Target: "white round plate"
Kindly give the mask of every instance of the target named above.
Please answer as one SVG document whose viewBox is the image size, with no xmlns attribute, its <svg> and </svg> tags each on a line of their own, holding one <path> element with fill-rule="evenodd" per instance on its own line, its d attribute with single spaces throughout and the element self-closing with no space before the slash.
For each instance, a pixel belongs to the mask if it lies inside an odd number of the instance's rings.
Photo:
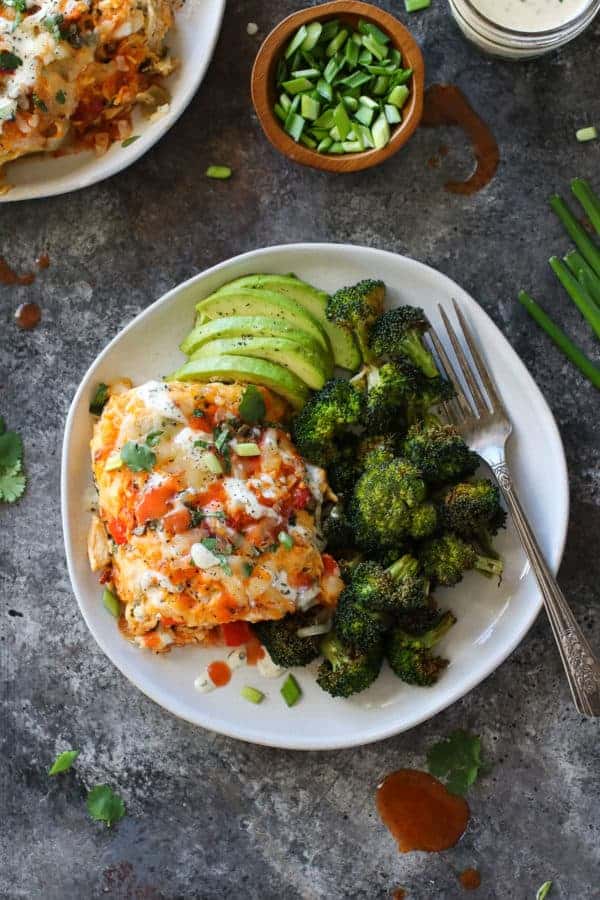
<svg viewBox="0 0 600 900">
<path fill-rule="evenodd" d="M 168 35 L 167 42 L 172 53 L 180 62 L 178 69 L 165 82 L 171 96 L 168 113 L 152 123 L 135 110 L 133 119 L 134 133 L 140 137 L 125 148 L 116 141 L 105 154 L 98 157 L 92 152 L 83 152 L 54 158 L 51 154 L 37 154 L 17 160 L 6 167 L 5 181 L 14 187 L 0 198 L 0 202 L 6 203 L 59 195 L 84 188 L 112 176 L 129 166 L 150 149 L 173 125 L 188 105 L 198 88 L 209 65 L 220 29 L 226 0 L 187 0 L 175 15 L 175 25 Z"/>
<path fill-rule="evenodd" d="M 538 588 L 511 525 L 496 543 L 505 560 L 506 572 L 500 585 L 472 572 L 455 588 L 436 592 L 441 606 L 455 611 L 459 621 L 440 647 L 451 663 L 436 686 L 428 689 L 405 686 L 387 669 L 367 692 L 348 700 L 332 699 L 315 684 L 314 668 L 295 671 L 304 695 L 296 706 L 288 710 L 279 694 L 281 681 L 262 679 L 253 668 L 238 668 L 228 686 L 205 695 L 197 693 L 192 683 L 210 659 L 223 657 L 223 649 L 182 648 L 159 657 L 130 645 L 119 633 L 114 619 L 103 609 L 97 576 L 89 571 L 85 538 L 90 517 L 84 500 L 92 479 L 87 461 L 93 422 L 87 408 L 96 384 L 127 376 L 137 384 L 174 370 L 183 361 L 177 346 L 193 324 L 195 303 L 229 280 L 251 273 L 293 273 L 328 292 L 367 277 L 383 278 L 387 286 L 389 305 L 405 303 L 422 306 L 435 325 L 439 322 L 436 304 L 457 299 L 481 342 L 515 428 L 508 454 L 521 497 L 552 569 L 559 568 L 568 522 L 568 483 L 563 448 L 554 419 L 534 381 L 499 330 L 477 303 L 452 281 L 427 266 L 396 254 L 357 246 L 329 244 L 298 244 L 264 249 L 242 255 L 218 265 L 180 285 L 144 311 L 112 341 L 87 372 L 73 400 L 66 425 L 62 462 L 62 511 L 67 560 L 74 590 L 84 617 L 98 644 L 115 664 L 142 691 L 173 714 L 211 730 L 256 743 L 292 749 L 331 749 L 364 744 L 406 730 L 436 714 L 478 684 L 510 654 L 533 623 L 542 604 Z M 244 684 L 255 685 L 268 695 L 261 705 L 253 706 L 239 695 Z"/>
</svg>

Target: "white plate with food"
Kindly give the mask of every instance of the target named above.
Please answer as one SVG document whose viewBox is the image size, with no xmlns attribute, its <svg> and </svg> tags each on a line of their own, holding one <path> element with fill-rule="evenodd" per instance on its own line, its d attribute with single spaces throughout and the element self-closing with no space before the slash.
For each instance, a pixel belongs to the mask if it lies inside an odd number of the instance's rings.
<svg viewBox="0 0 600 900">
<path fill-rule="evenodd" d="M 176 0 L 123 0 L 115 5 L 96 0 L 85 4 L 70 0 L 47 0 L 35 6 L 26 0 L 16 0 L 0 12 L 0 30 L 3 36 L 0 81 L 0 201 L 7 202 L 51 196 L 81 189 L 116 174 L 139 158 L 168 131 L 189 103 L 202 80 L 211 59 L 224 12 L 225 0 L 190 0 L 182 5 Z"/>
<path fill-rule="evenodd" d="M 66 425 L 62 462 L 62 514 L 68 565 L 77 601 L 93 636 L 110 659 L 133 683 L 165 709 L 197 725 L 247 741 L 292 749 L 330 749 L 364 744 L 406 730 L 436 714 L 478 684 L 504 660 L 525 635 L 541 608 L 540 594 L 510 521 L 493 540 L 504 566 L 501 580 L 469 571 L 457 585 L 434 590 L 440 611 L 451 610 L 457 621 L 434 650 L 446 661 L 426 688 L 401 681 L 386 663 L 367 689 L 344 698 L 325 692 L 345 691 L 354 672 L 317 660 L 292 670 L 301 698 L 288 708 L 280 691 L 295 693 L 286 672 L 270 667 L 268 655 L 252 666 L 263 652 L 244 620 L 274 619 L 299 609 L 308 617 L 301 636 L 332 647 L 331 612 L 343 587 L 336 564 L 322 542 L 323 521 L 330 527 L 332 499 L 320 468 L 308 465 L 277 424 L 286 406 L 300 408 L 331 374 L 334 360 L 354 369 L 359 361 L 352 339 L 321 318 L 326 295 L 290 284 L 289 273 L 327 293 L 369 278 L 386 283 L 386 308 L 422 307 L 434 325 L 438 322 L 437 303 L 459 302 L 483 346 L 515 428 L 509 449 L 511 467 L 523 501 L 552 569 L 559 568 L 568 523 L 568 482 L 563 448 L 554 419 L 534 381 L 492 320 L 461 287 L 428 266 L 392 253 L 349 245 L 299 244 L 262 249 L 227 260 L 177 287 L 144 311 L 110 343 L 86 373 L 73 401 Z M 431 557 L 426 491 L 439 511 L 441 488 L 430 482 L 407 500 L 412 525 L 391 507 L 382 542 L 406 527 L 407 546 L 388 560 L 414 553 L 422 566 L 417 576 L 428 591 L 442 577 Z M 375 504 L 358 509 L 369 541 L 380 525 L 368 525 Z M 93 499 L 91 436 L 100 501 Z M 96 572 L 91 571 L 86 538 L 92 522 L 91 558 Z M 348 575 L 347 552 L 333 551 Z M 109 385 L 111 399 L 107 400 L 97 385 Z M 408 660 L 423 663 L 412 648 Z M 100 419 L 89 413 L 95 399 Z M 178 369 L 176 380 L 160 380 Z M 307 438 L 295 425 L 295 439 Z M 210 691 L 220 679 L 229 683 Z"/>
</svg>

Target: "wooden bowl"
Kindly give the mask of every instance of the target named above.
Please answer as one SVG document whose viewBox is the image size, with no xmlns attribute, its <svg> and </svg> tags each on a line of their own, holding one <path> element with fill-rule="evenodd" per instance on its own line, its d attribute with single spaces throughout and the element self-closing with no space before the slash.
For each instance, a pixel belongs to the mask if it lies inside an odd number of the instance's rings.
<svg viewBox="0 0 600 900">
<path fill-rule="evenodd" d="M 321 170 L 342 173 L 353 172 L 375 166 L 393 155 L 408 141 L 420 123 L 423 110 L 424 80 L 424 64 L 421 50 L 410 32 L 394 17 L 376 6 L 356 0 L 333 0 L 290 15 L 271 31 L 260 48 L 252 70 L 251 85 L 253 103 L 264 133 L 275 148 L 296 162 Z M 409 84 L 411 91 L 409 99 L 402 110 L 403 121 L 395 127 L 388 145 L 381 149 L 370 149 L 357 153 L 334 155 L 319 153 L 295 142 L 284 130 L 273 109 L 277 98 L 276 79 L 276 68 L 287 44 L 300 26 L 315 20 L 323 21 L 336 17 L 356 31 L 359 19 L 372 22 L 389 35 L 393 46 L 401 51 L 403 67 L 412 68 L 413 75 Z"/>
</svg>

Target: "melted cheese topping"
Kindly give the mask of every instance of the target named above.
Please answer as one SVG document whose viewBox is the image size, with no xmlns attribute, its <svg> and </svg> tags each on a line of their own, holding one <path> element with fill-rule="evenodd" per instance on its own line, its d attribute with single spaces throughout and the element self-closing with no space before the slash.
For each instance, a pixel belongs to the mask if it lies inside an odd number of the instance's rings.
<svg viewBox="0 0 600 900">
<path fill-rule="evenodd" d="M 98 540 L 98 521 L 108 537 L 111 581 L 124 606 L 123 632 L 140 645 L 161 653 L 175 644 L 202 642 L 217 625 L 238 620 L 253 621 L 276 618 L 318 603 L 334 605 L 343 586 L 338 576 L 326 575 L 314 514 L 328 491 L 325 472 L 306 465 L 282 428 L 240 427 L 239 405 L 244 389 L 242 385 L 150 383 L 112 395 L 96 425 L 91 445 L 94 474 L 99 493 L 98 516 L 90 558 L 97 569 L 103 558 Z M 284 402 L 263 389 L 269 422 L 281 420 L 286 410 Z M 237 457 L 236 441 L 258 443 L 260 456 Z"/>
</svg>

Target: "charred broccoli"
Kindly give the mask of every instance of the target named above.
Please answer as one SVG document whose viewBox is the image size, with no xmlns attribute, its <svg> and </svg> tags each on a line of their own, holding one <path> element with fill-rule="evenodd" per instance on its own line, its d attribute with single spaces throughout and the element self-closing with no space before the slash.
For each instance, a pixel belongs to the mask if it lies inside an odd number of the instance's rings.
<svg viewBox="0 0 600 900">
<path fill-rule="evenodd" d="M 302 454 L 312 462 L 318 465 L 326 465 L 337 458 L 339 451 L 335 444 L 335 437 L 347 427 L 357 424 L 361 417 L 363 409 L 363 396 L 348 381 L 341 379 L 332 379 L 317 393 L 310 399 L 295 419 L 293 433 L 295 443 Z"/>
<path fill-rule="evenodd" d="M 439 485 L 459 480 L 474 473 L 480 464 L 480 457 L 469 449 L 457 430 L 454 426 L 431 423 L 427 425 L 415 425 L 410 429 L 403 446 L 404 455 L 421 473 L 424 480 L 432 485 Z"/>
<path fill-rule="evenodd" d="M 326 547 L 331 550 L 340 550 L 351 546 L 353 542 L 353 531 L 342 504 L 338 503 L 331 508 L 323 519 L 322 530 L 323 537 L 326 542 Z"/>
<path fill-rule="evenodd" d="M 346 434 L 344 438 L 343 446 L 339 450 L 335 458 L 327 467 L 328 482 L 336 495 L 345 497 L 350 495 L 360 474 L 360 469 L 357 462 L 359 441 L 354 434 Z"/>
<path fill-rule="evenodd" d="M 506 514 L 500 503 L 500 492 L 498 487 L 488 480 L 482 479 L 467 483 L 460 483 L 446 490 L 439 503 L 441 521 L 446 531 L 452 531 L 466 538 L 474 539 L 489 555 L 493 555 L 491 548 L 491 537 L 505 526 Z"/>
<path fill-rule="evenodd" d="M 379 644 L 374 646 L 364 654 L 345 644 L 333 633 L 329 633 L 321 643 L 321 652 L 324 656 L 324 660 L 318 670 L 317 682 L 322 689 L 335 697 L 347 697 L 365 690 L 378 678 L 383 659 L 383 646 Z"/>
<path fill-rule="evenodd" d="M 320 637 L 299 637 L 297 633 L 300 628 L 315 624 L 315 608 L 307 611 L 287 615 L 279 620 L 256 622 L 253 627 L 261 642 L 266 648 L 275 664 L 288 668 L 296 666 L 305 666 L 320 655 Z"/>
<path fill-rule="evenodd" d="M 367 362 L 374 358 L 369 346 L 369 340 L 372 327 L 382 312 L 385 293 L 385 284 L 381 281 L 368 279 L 364 280 L 353 286 L 348 286 L 339 290 L 329 298 L 326 311 L 327 319 L 349 330 L 353 331 L 358 341 L 364 361 Z"/>
<path fill-rule="evenodd" d="M 385 312 L 372 327 L 370 338 L 370 350 L 376 358 L 388 357 L 394 359 L 406 358 L 429 378 L 437 378 L 438 372 L 434 358 L 423 344 L 422 337 L 430 325 L 422 309 L 410 306 L 403 306 Z"/>
<path fill-rule="evenodd" d="M 457 620 L 451 612 L 447 612 L 437 616 L 437 621 L 433 623 L 430 629 L 419 635 L 411 634 L 401 627 L 390 633 L 386 641 L 386 654 L 391 667 L 395 674 L 404 681 L 410 684 L 422 686 L 430 686 L 438 680 L 440 674 L 447 665 L 448 661 L 432 654 L 431 650 L 445 635 Z"/>
<path fill-rule="evenodd" d="M 428 584 L 425 579 L 418 577 L 419 562 L 408 554 L 386 569 L 374 561 L 361 562 L 351 574 L 350 584 L 341 595 L 334 619 L 336 633 L 345 641 L 365 651 L 378 642 L 391 623 L 391 614 L 396 614 L 413 607 L 428 603 Z"/>
<path fill-rule="evenodd" d="M 406 412 L 411 399 L 415 396 L 416 382 L 412 374 L 396 362 L 387 362 L 379 367 L 371 366 L 365 368 L 362 383 L 366 391 L 363 423 L 368 435 L 395 434 L 406 431 Z"/>
<path fill-rule="evenodd" d="M 357 543 L 366 550 L 391 548 L 400 544 L 413 532 L 413 522 L 418 522 L 420 514 L 417 508 L 425 502 L 425 484 L 418 470 L 404 458 L 383 458 L 370 463 L 356 485 L 349 509 L 349 517 L 352 522 Z"/>
<path fill-rule="evenodd" d="M 408 401 L 406 412 L 407 421 L 410 426 L 420 422 L 424 423 L 439 422 L 434 412 L 435 408 L 454 397 L 456 392 L 450 382 L 440 377 L 428 378 L 420 374 L 415 377 L 415 389 Z"/>
<path fill-rule="evenodd" d="M 500 560 L 480 555 L 474 547 L 457 535 L 451 534 L 445 534 L 427 541 L 421 548 L 420 559 L 424 574 L 440 585 L 451 586 L 460 582 L 465 571 L 475 569 L 487 575 L 501 576 L 504 567 Z"/>
</svg>

